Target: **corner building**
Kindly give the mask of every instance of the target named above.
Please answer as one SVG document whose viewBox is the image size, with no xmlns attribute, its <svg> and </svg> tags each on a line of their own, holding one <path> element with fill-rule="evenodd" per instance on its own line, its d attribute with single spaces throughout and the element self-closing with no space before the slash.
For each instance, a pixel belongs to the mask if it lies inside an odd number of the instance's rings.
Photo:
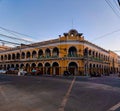
<svg viewBox="0 0 120 111">
<path fill-rule="evenodd" d="M 21 67 L 25 69 L 29 72 L 34 68 L 36 68 L 40 70 L 42 75 L 43 74 L 47 74 L 54 75 L 52 74 L 61 75 L 65 72 L 64 71 L 68 70 L 74 75 L 87 75 L 94 74 L 96 73 L 101 75 L 102 74 L 117 73 L 119 68 L 118 61 L 118 55 L 112 51 L 108 51 L 84 39 L 82 33 L 78 33 L 78 31 L 74 29 L 71 29 L 68 33 L 64 33 L 63 36 L 59 35 L 59 38 L 51 40 L 35 43 L 27 45 L 23 45 L 13 48 L 5 50 L 0 52 L 0 68 L 3 69 L 15 68 L 17 69 L 21 68 Z"/>
</svg>

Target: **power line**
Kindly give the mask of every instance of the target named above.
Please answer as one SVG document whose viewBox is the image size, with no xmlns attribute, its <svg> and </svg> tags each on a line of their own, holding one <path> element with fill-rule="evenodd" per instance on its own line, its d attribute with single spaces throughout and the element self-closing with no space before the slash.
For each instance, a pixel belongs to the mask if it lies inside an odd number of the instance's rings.
<svg viewBox="0 0 120 111">
<path fill-rule="evenodd" d="M 0 28 L 0 29 L 4 30 L 14 35 L 14 36 L 18 36 L 15 34 L 18 34 L 24 36 L 31 37 L 31 36 L 24 34 L 14 31 L 1 27 Z M 27 42 L 31 42 L 30 43 L 33 41 L 26 40 L 22 38 L 21 39 L 13 37 L 11 38 L 15 39 L 13 38 Z"/>
<path fill-rule="evenodd" d="M 94 39 L 92 40 L 97 40 L 105 37 L 109 35 L 113 34 L 117 32 L 120 32 L 120 29 L 116 29 L 118 30 L 115 30 L 111 32 L 105 34 Z"/>
<path fill-rule="evenodd" d="M 117 17 L 120 18 L 120 16 L 116 11 L 114 7 L 110 1 L 109 0 L 105 0 L 106 2 L 112 10 Z"/>
<path fill-rule="evenodd" d="M 9 38 L 18 40 L 27 42 L 31 42 L 30 41 L 22 39 L 23 38 L 18 38 L 6 35 L 2 34 L 0 34 L 0 36 L 3 36 Z"/>
<path fill-rule="evenodd" d="M 113 1 L 115 4 L 118 10 L 120 11 L 120 8 L 116 0 L 113 0 Z"/>
<path fill-rule="evenodd" d="M 11 42 L 4 40 L 0 39 L 1 42 L 12 44 L 17 45 L 22 45 L 19 43 Z"/>
</svg>

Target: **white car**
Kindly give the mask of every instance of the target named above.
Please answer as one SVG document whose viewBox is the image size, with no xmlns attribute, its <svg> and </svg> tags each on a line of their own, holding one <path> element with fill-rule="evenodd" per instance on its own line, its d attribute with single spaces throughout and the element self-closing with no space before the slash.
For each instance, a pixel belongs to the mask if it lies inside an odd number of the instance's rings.
<svg viewBox="0 0 120 111">
<path fill-rule="evenodd" d="M 5 74 L 6 72 L 6 70 L 2 70 L 4 69 L 0 70 L 0 74 Z"/>
<path fill-rule="evenodd" d="M 23 75 L 23 76 L 27 74 L 27 71 L 24 71 L 22 70 L 18 72 L 18 76 Z"/>
</svg>

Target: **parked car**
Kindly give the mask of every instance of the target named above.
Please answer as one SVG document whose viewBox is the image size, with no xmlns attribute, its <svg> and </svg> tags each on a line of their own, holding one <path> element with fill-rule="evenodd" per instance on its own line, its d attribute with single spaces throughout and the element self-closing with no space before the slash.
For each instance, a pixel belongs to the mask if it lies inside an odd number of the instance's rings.
<svg viewBox="0 0 120 111">
<path fill-rule="evenodd" d="M 101 74 L 95 72 L 89 75 L 92 77 L 101 77 Z"/>
<path fill-rule="evenodd" d="M 31 74 L 31 75 L 35 75 L 36 73 L 36 69 L 32 69 Z"/>
<path fill-rule="evenodd" d="M 67 76 L 73 75 L 68 71 L 64 71 L 64 74 L 62 75 Z"/>
<path fill-rule="evenodd" d="M 6 72 L 6 74 L 18 74 L 18 70 L 15 68 L 9 68 Z"/>
<path fill-rule="evenodd" d="M 18 76 L 23 75 L 21 76 L 27 75 L 27 71 L 23 70 L 19 70 L 21 71 L 18 71 Z"/>
<path fill-rule="evenodd" d="M 0 72 L 0 74 L 6 74 L 7 70 L 5 70 L 1 69 Z"/>
<path fill-rule="evenodd" d="M 37 69 L 33 69 L 31 73 L 31 75 L 42 75 L 41 70 Z"/>
</svg>

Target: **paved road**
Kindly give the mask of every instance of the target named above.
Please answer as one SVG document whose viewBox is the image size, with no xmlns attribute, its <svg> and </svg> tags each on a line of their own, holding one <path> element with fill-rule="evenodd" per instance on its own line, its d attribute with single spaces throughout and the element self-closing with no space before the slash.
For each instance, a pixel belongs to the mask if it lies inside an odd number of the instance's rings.
<svg viewBox="0 0 120 111">
<path fill-rule="evenodd" d="M 83 77 L 75 77 L 77 78 L 71 77 L 54 77 L 24 76 L 18 76 L 0 75 L 0 111 L 110 111 L 110 110 L 114 105 L 113 111 L 120 111 L 120 109 L 119 105 L 117 105 L 120 101 L 120 79 L 116 77 L 103 77 L 97 78 Z"/>
</svg>

